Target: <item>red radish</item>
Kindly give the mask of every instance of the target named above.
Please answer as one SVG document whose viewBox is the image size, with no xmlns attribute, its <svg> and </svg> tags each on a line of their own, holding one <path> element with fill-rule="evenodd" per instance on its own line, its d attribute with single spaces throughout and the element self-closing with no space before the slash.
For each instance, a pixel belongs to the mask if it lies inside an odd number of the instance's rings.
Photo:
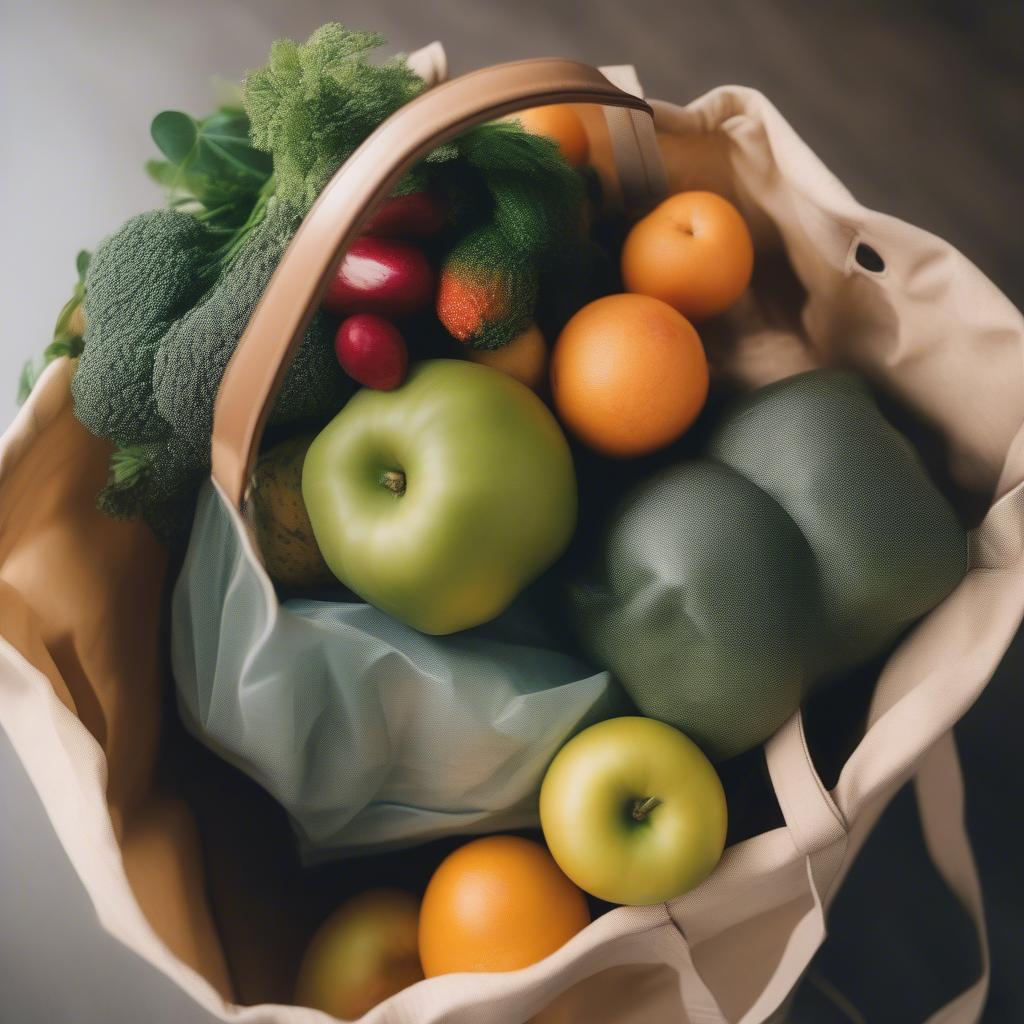
<svg viewBox="0 0 1024 1024">
<path fill-rule="evenodd" d="M 323 303 L 326 309 L 335 314 L 362 313 L 375 313 L 383 316 L 400 317 L 417 312 L 431 305 L 435 294 L 434 272 L 424 253 L 415 244 L 391 239 L 365 237 L 356 240 L 351 246 L 335 276 L 328 287 Z"/>
<path fill-rule="evenodd" d="M 363 313 L 351 316 L 341 323 L 335 339 L 335 351 L 342 369 L 357 382 L 373 389 L 391 390 L 399 386 L 405 378 L 408 364 L 407 348 L 402 335 L 392 323 L 384 318 L 373 314 Z"/>
<path fill-rule="evenodd" d="M 385 200 L 362 229 L 363 235 L 416 239 L 427 238 L 437 233 L 446 224 L 447 210 L 445 203 L 433 193 L 424 190 L 403 195 L 391 197 Z"/>
</svg>

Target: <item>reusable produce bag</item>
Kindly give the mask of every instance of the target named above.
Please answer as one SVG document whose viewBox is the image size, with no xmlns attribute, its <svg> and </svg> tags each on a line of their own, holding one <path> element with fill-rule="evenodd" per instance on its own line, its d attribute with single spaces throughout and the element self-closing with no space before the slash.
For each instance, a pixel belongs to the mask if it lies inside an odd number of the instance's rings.
<svg viewBox="0 0 1024 1024">
<path fill-rule="evenodd" d="M 292 599 L 281 605 L 242 524 L 214 486 L 204 490 L 172 608 L 173 670 L 187 723 L 202 739 L 265 786 L 289 812 L 310 859 L 411 843 L 450 834 L 520 828 L 537 825 L 536 794 L 547 764 L 572 733 L 595 720 L 629 708 L 610 676 L 559 650 L 557 639 L 523 608 L 486 627 L 447 638 L 427 637 L 367 604 Z"/>
<path fill-rule="evenodd" d="M 609 117 L 610 136 L 587 116 L 605 176 L 617 174 L 625 203 L 667 189 L 712 188 L 736 202 L 751 225 L 760 258 L 752 297 L 728 324 L 734 342 L 712 352 L 718 377 L 746 390 L 812 366 L 838 363 L 860 371 L 929 445 L 932 472 L 972 523 L 970 569 L 958 588 L 905 638 L 879 672 L 863 736 L 828 790 L 811 759 L 800 713 L 785 723 L 764 749 L 784 825 L 730 846 L 710 879 L 667 906 L 612 909 L 538 965 L 503 975 L 450 975 L 415 984 L 364 1016 L 372 1022 L 522 1022 L 553 1004 L 569 1019 L 620 1024 L 629 1021 L 760 1022 L 776 1017 L 824 938 L 826 911 L 853 860 L 895 790 L 914 779 L 929 854 L 977 926 L 984 969 L 978 981 L 931 1020 L 976 1021 L 987 989 L 987 952 L 979 886 L 963 822 L 963 792 L 951 729 L 985 686 L 1024 614 L 1024 321 L 1002 295 L 956 251 L 931 235 L 858 205 L 758 92 L 734 87 L 718 89 L 685 107 L 652 102 L 656 142 L 646 107 L 591 69 L 566 61 L 533 61 L 482 70 L 429 91 L 386 122 L 340 170 L 294 240 L 225 376 L 216 411 L 212 485 L 203 503 L 234 537 L 208 572 L 260 571 L 240 510 L 265 410 L 320 287 L 365 216 L 413 160 L 469 124 L 543 102 L 591 102 L 620 108 Z M 27 771 L 105 930 L 171 978 L 217 1019 L 253 1022 L 322 1022 L 317 1012 L 279 1005 L 233 1006 L 249 963 L 272 964 L 274 953 L 246 947 L 250 921 L 272 894 L 254 889 L 232 897 L 260 845 L 236 852 L 235 872 L 212 871 L 205 883 L 195 824 L 188 807 L 155 782 L 161 694 L 171 684 L 163 652 L 167 574 L 163 554 L 143 526 L 106 520 L 93 506 L 109 451 L 74 420 L 67 386 L 74 367 L 61 360 L 50 367 L 0 446 L 0 722 Z M 223 804 L 216 814 L 245 830 L 244 809 Z M 263 615 L 273 596 L 264 585 L 251 612 Z M 206 889 L 222 907 L 213 926 Z M 208 830 L 206 867 L 217 862 Z M 869 245 L 883 264 L 856 255 Z"/>
</svg>

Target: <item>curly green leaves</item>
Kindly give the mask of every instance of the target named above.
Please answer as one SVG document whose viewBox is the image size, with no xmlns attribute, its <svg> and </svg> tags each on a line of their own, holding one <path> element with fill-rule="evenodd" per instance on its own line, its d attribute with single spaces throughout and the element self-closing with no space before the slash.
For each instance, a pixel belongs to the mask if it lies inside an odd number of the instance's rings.
<svg viewBox="0 0 1024 1024">
<path fill-rule="evenodd" d="M 367 55 L 384 41 L 377 34 L 352 32 L 333 22 L 318 29 L 304 45 L 286 39 L 273 44 L 268 65 L 248 75 L 244 85 L 244 103 L 251 122 L 252 144 L 273 156 L 279 200 L 297 213 L 305 214 L 334 172 L 379 123 L 421 91 L 424 84 L 400 57 L 378 65 L 369 64 Z"/>
<path fill-rule="evenodd" d="M 507 123 L 481 125 L 459 138 L 456 143 L 469 180 L 463 175 L 458 181 L 462 208 L 472 203 L 474 194 L 484 223 L 469 232 L 450 250 L 443 265 L 437 308 L 438 317 L 453 336 L 475 347 L 497 348 L 509 343 L 528 326 L 535 314 L 539 283 L 548 273 L 580 261 L 584 240 L 582 225 L 583 180 L 560 156 L 557 146 L 547 139 L 525 133 L 518 125 Z M 556 272 L 549 277 L 552 288 L 564 288 L 566 278 Z"/>
</svg>

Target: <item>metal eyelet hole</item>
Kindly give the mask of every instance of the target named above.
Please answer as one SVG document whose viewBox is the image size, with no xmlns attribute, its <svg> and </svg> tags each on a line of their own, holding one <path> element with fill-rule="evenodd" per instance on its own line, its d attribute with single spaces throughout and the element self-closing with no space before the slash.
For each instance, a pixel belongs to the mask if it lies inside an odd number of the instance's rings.
<svg viewBox="0 0 1024 1024">
<path fill-rule="evenodd" d="M 876 250 L 865 243 L 862 242 L 857 245 L 855 252 L 855 260 L 859 266 L 868 271 L 874 273 L 882 273 L 885 269 L 885 262 Z"/>
</svg>

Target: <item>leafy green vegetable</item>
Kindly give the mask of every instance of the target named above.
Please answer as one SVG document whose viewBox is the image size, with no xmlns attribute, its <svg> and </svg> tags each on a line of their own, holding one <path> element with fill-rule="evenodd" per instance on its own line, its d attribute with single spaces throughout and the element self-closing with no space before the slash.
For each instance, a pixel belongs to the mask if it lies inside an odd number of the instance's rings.
<svg viewBox="0 0 1024 1024">
<path fill-rule="evenodd" d="M 76 357 L 81 353 L 83 344 L 81 332 L 78 327 L 76 315 L 81 308 L 85 293 L 85 279 L 90 260 L 90 252 L 83 250 L 77 254 L 76 261 L 77 280 L 71 296 L 62 308 L 57 319 L 52 340 L 42 353 L 41 367 L 37 367 L 34 360 L 26 361 L 18 378 L 17 401 L 20 406 L 27 399 L 42 372 L 50 363 L 63 356 Z"/>
<path fill-rule="evenodd" d="M 88 273 L 85 347 L 73 385 L 76 413 L 90 430 L 115 442 L 109 485 L 100 497 L 100 506 L 112 516 L 144 516 L 163 537 L 173 536 L 187 526 L 197 487 L 208 474 L 214 398 L 227 362 L 298 223 L 330 175 L 383 118 L 420 91 L 422 83 L 401 59 L 373 67 L 365 58 L 380 38 L 328 25 L 303 44 L 277 43 L 269 64 L 246 82 L 246 110 L 225 105 L 203 120 L 178 111 L 163 111 L 152 122 L 151 134 L 164 159 L 148 163 L 148 174 L 167 190 L 169 209 L 134 217 L 100 246 Z M 283 423 L 326 418 L 341 405 L 351 388 L 332 353 L 328 324 L 319 313 L 313 320 L 279 394 L 270 422 Z"/>
<path fill-rule="evenodd" d="M 250 144 L 248 117 L 240 107 L 224 106 L 200 121 L 180 111 L 164 111 L 156 116 L 151 125 L 151 137 L 167 159 L 150 161 L 145 165 L 150 177 L 166 189 L 170 208 L 190 213 L 220 238 L 206 262 L 204 274 L 215 274 L 218 264 L 229 262 L 264 215 L 267 203 L 275 189 L 271 158 Z"/>
<path fill-rule="evenodd" d="M 145 518 L 159 535 L 170 540 L 188 528 L 197 488 L 209 474 L 213 404 L 226 365 L 299 220 L 270 199 L 263 219 L 254 226 L 230 262 L 210 264 L 218 239 L 206 224 L 179 210 L 154 211 L 134 217 L 98 247 L 87 273 L 85 346 L 72 385 L 76 415 L 91 432 L 115 441 L 109 486 L 100 494 L 100 507 L 110 515 Z M 335 360 L 326 321 L 318 314 L 308 330 L 272 411 L 272 422 L 290 423 L 327 418 L 343 404 L 351 386 Z"/>
<path fill-rule="evenodd" d="M 232 353 L 300 220 L 274 199 L 263 221 L 257 226 L 212 288 L 170 325 L 159 344 L 152 370 L 152 384 L 159 413 L 178 437 L 185 439 L 208 459 L 215 394 Z M 324 315 L 315 316 L 280 391 L 270 421 L 283 422 L 327 417 L 336 411 L 348 387 L 335 357 Z"/>
<path fill-rule="evenodd" d="M 512 341 L 535 319 L 539 295 L 554 289 L 577 308 L 582 304 L 592 262 L 587 256 L 582 216 L 584 179 L 565 162 L 554 142 L 525 132 L 516 123 L 498 122 L 479 126 L 463 133 L 423 168 L 437 179 L 436 187 L 447 184 L 455 217 L 456 238 L 444 257 L 441 275 L 443 301 L 438 301 L 438 319 L 458 338 L 477 348 L 498 348 Z M 479 312 L 479 325 L 466 334 L 467 310 L 474 307 L 481 288 L 501 299 Z"/>
<path fill-rule="evenodd" d="M 151 177 L 169 190 L 171 205 L 178 207 L 197 205 L 196 215 L 217 225 L 233 226 L 245 220 L 249 209 L 272 174 L 272 162 L 266 154 L 253 147 L 249 138 L 249 122 L 243 110 L 225 107 L 200 120 L 178 111 L 164 111 L 156 116 L 151 125 L 151 136 L 167 160 L 148 162 L 147 169 Z"/>
<path fill-rule="evenodd" d="M 494 224 L 515 254 L 508 257 L 514 263 L 523 259 L 542 260 L 551 249 L 578 244 L 582 229 L 583 178 L 563 160 L 556 144 L 546 138 L 524 132 L 517 123 L 498 122 L 477 126 L 455 141 L 460 155 L 481 177 L 493 203 L 491 214 Z"/>
<path fill-rule="evenodd" d="M 52 343 L 82 354 L 72 387 L 76 414 L 89 430 L 115 442 L 108 485 L 99 498 L 100 507 L 113 516 L 143 516 L 163 538 L 179 536 L 189 525 L 198 487 L 208 477 L 214 400 L 227 364 L 294 231 L 331 176 L 382 120 L 420 93 L 424 85 L 401 57 L 372 65 L 368 59 L 381 37 L 329 24 L 301 44 L 286 40 L 274 44 L 268 65 L 248 75 L 243 88 L 243 108 L 226 104 L 201 120 L 174 110 L 156 116 L 150 131 L 163 159 L 148 162 L 147 173 L 167 191 L 169 208 L 135 216 L 101 244 L 88 266 L 83 261 L 75 305 L 85 299 L 85 343 L 69 334 L 74 310 L 66 308 Z M 508 124 L 482 126 L 433 151 L 403 182 L 399 191 L 430 186 L 446 197 L 452 211 L 450 231 L 434 241 L 449 273 L 485 268 L 499 276 L 506 303 L 473 344 L 497 345 L 509 340 L 533 314 L 546 269 L 559 264 L 558 291 L 568 293 L 580 240 L 581 179 L 561 158 L 555 144 Z M 335 413 L 352 387 L 332 354 L 330 323 L 319 312 L 312 320 L 271 413 L 271 424 L 317 423 Z"/>
<path fill-rule="evenodd" d="M 252 144 L 273 156 L 277 198 L 300 215 L 307 211 L 332 175 L 357 147 L 388 116 L 423 90 L 423 82 L 400 57 L 376 66 L 368 63 L 367 55 L 384 41 L 376 34 L 350 31 L 338 24 L 327 24 L 316 31 L 304 45 L 285 39 L 273 44 L 268 65 L 249 74 L 244 83 L 244 104 L 250 120 Z"/>
<path fill-rule="evenodd" d="M 171 431 L 156 407 L 152 381 L 154 359 L 163 335 L 201 296 L 210 282 L 201 271 L 216 242 L 206 226 L 189 214 L 172 210 L 159 210 L 135 216 L 97 247 L 86 280 L 86 343 L 72 385 L 76 416 L 93 434 L 111 439 L 121 447 L 158 439 Z"/>
</svg>

